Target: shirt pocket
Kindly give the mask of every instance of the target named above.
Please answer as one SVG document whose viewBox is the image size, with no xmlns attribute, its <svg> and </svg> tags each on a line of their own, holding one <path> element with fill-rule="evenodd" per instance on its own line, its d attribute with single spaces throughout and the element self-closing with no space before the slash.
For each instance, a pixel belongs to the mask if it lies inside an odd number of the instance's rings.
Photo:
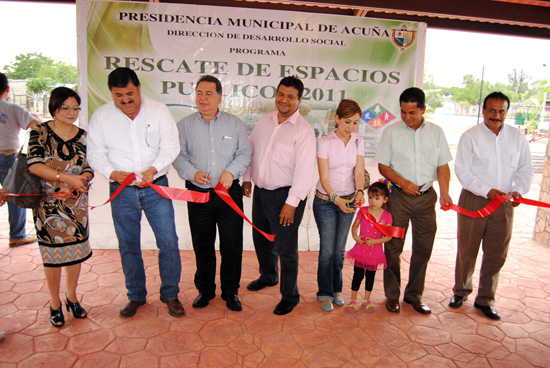
<svg viewBox="0 0 550 368">
<path fill-rule="evenodd" d="M 224 136 L 222 140 L 221 149 L 221 156 L 227 159 L 232 159 L 235 153 L 236 149 L 237 141 L 236 139 L 232 137 Z"/>
<path fill-rule="evenodd" d="M 159 148 L 160 144 L 160 132 L 158 128 L 159 127 L 155 128 L 150 125 L 146 127 L 145 136 L 145 145 L 147 148 L 155 150 Z"/>
<path fill-rule="evenodd" d="M 506 167 L 512 172 L 516 171 L 519 165 L 520 157 L 520 155 L 518 151 L 513 150 L 513 148 L 510 148 L 503 153 L 504 159 L 503 163 L 504 162 L 506 163 Z"/>
<path fill-rule="evenodd" d="M 282 143 L 278 143 L 275 147 L 273 154 L 273 161 L 276 162 L 284 164 L 290 163 L 294 161 L 294 151 L 293 146 L 290 146 Z"/>
<path fill-rule="evenodd" d="M 432 168 L 437 168 L 439 162 L 440 148 L 438 147 L 426 147 L 422 149 L 422 152 L 423 160 L 426 166 Z"/>
</svg>

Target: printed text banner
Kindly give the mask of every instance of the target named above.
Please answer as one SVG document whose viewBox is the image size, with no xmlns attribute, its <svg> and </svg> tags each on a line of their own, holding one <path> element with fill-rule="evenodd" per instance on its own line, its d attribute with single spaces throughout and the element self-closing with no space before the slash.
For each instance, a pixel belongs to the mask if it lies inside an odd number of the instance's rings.
<svg viewBox="0 0 550 368">
<path fill-rule="evenodd" d="M 99 106 L 112 99 L 106 84 L 107 75 L 116 67 L 130 67 L 136 71 L 142 83 L 142 93 L 169 105 L 176 121 L 194 111 L 194 84 L 201 74 L 213 74 L 222 81 L 224 92 L 221 108 L 242 118 L 250 132 L 260 115 L 273 110 L 276 87 L 282 77 L 295 75 L 304 81 L 306 89 L 301 106 L 303 114 L 315 129 L 318 138 L 332 130 L 335 110 L 341 98 L 350 98 L 358 101 L 364 113 L 358 132 L 364 135 L 367 159 L 374 157 L 376 143 L 386 125 L 399 119 L 398 95 L 407 87 L 421 84 L 425 41 L 425 24 L 354 17 L 295 12 L 179 4 L 121 2 L 78 0 L 77 5 L 79 34 L 79 53 L 80 79 L 79 91 L 86 97 L 87 114 L 82 115 L 83 124 Z"/>
</svg>

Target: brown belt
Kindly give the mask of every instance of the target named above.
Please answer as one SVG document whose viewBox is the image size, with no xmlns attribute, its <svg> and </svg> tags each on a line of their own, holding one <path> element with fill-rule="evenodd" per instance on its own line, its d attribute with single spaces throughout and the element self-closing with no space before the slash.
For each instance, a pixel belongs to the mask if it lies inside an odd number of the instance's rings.
<svg viewBox="0 0 550 368">
<path fill-rule="evenodd" d="M 4 150 L 0 150 L 0 154 L 9 155 L 15 154 L 18 151 L 15 149 L 6 149 Z"/>
<path fill-rule="evenodd" d="M 315 196 L 323 200 L 330 201 L 330 196 L 321 192 L 318 190 L 315 191 Z M 355 197 L 355 193 L 352 193 L 352 194 L 345 196 L 339 196 L 340 198 L 345 199 L 352 199 Z"/>
</svg>

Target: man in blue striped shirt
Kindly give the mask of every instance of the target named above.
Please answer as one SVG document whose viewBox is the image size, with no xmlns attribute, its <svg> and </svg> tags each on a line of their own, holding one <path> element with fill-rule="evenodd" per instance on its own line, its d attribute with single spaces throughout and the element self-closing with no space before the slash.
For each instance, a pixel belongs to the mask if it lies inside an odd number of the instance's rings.
<svg viewBox="0 0 550 368">
<path fill-rule="evenodd" d="M 210 200 L 206 203 L 196 203 L 188 202 L 188 215 L 197 268 L 194 281 L 199 294 L 193 303 L 193 308 L 205 308 L 215 296 L 216 256 L 215 252 L 216 226 L 219 232 L 220 239 L 219 246 L 221 255 L 220 274 L 222 297 L 230 310 L 241 311 L 242 307 L 238 297 L 238 292 L 241 275 L 243 242 L 243 218 L 224 202 L 213 190 L 220 182 L 238 206 L 243 210 L 242 189 L 238 179 L 244 174 L 249 163 L 252 151 L 244 123 L 238 117 L 219 110 L 222 97 L 222 85 L 218 79 L 210 75 L 203 75 L 196 84 L 196 104 L 198 111 L 182 119 L 178 124 L 181 151 L 173 164 L 181 178 L 185 179 L 187 188 L 195 191 L 210 192 Z"/>
</svg>

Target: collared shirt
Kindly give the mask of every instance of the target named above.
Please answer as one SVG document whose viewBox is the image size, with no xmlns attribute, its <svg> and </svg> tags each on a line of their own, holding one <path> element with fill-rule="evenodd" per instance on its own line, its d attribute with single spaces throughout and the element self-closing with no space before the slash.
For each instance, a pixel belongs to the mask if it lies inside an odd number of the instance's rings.
<svg viewBox="0 0 550 368">
<path fill-rule="evenodd" d="M 204 120 L 199 112 L 194 113 L 182 119 L 177 125 L 180 141 L 180 152 L 173 164 L 181 178 L 193 182 L 193 184 L 202 188 L 213 188 L 218 184 L 220 175 L 226 170 L 233 175 L 234 180 L 240 178 L 244 173 L 249 164 L 252 151 L 244 123 L 238 117 L 222 111 L 218 111 L 217 115 L 208 123 Z M 212 177 L 210 184 L 200 184 L 193 181 L 196 171 L 202 171 Z"/>
<path fill-rule="evenodd" d="M 355 134 L 352 134 L 347 145 L 337 136 L 335 131 L 334 131 L 317 142 L 317 158 L 328 159 L 328 174 L 329 182 L 335 193 L 341 196 L 350 194 L 355 192 L 355 178 L 354 171 L 357 161 L 357 156 L 364 156 L 364 146 L 363 139 Z M 327 194 L 319 180 L 316 187 L 321 193 Z"/>
<path fill-rule="evenodd" d="M 523 195 L 529 191 L 533 175 L 533 170 L 529 145 L 527 140 L 521 131 L 505 123 L 497 136 L 484 124 L 478 124 L 462 134 L 458 145 L 455 166 L 456 175 L 465 189 L 479 196 L 486 197 L 490 190 L 494 188 L 506 193 L 516 191 Z"/>
<path fill-rule="evenodd" d="M 389 167 L 402 177 L 422 187 L 422 191 L 429 189 L 432 185 L 433 181 L 437 180 L 437 168 L 452 161 L 452 156 L 446 139 L 442 129 L 437 125 L 426 121 L 416 130 L 409 128 L 404 122 L 399 121 L 385 128 L 378 146 L 375 160 L 379 163 Z"/>
<path fill-rule="evenodd" d="M 253 150 L 251 163 L 242 180 L 247 181 L 253 180 L 256 185 L 264 189 L 271 190 L 290 186 L 289 194 L 285 202 L 292 206 L 297 207 L 300 201 L 306 198 L 312 185 L 312 178 L 315 161 L 315 135 L 313 129 L 297 110 L 294 114 L 282 123 L 278 124 L 278 111 L 265 114 L 257 122 L 250 136 L 250 141 Z"/>
<path fill-rule="evenodd" d="M 0 149 L 5 150 L 12 149 L 16 150 L 20 147 L 19 136 L 21 129 L 26 130 L 31 122 L 35 120 L 39 121 L 39 119 L 34 118 L 29 112 L 19 105 L 2 100 L 0 100 Z"/>
<path fill-rule="evenodd" d="M 157 169 L 154 179 L 167 174 L 169 165 L 173 162 L 179 152 L 179 142 L 176 124 L 167 106 L 159 102 L 142 95 L 140 110 L 138 114 L 133 120 L 129 118 L 111 101 L 102 106 L 95 111 L 90 121 L 88 136 L 88 160 L 93 169 L 108 179 L 113 171 L 120 171 L 140 173 L 152 166 Z"/>
</svg>

